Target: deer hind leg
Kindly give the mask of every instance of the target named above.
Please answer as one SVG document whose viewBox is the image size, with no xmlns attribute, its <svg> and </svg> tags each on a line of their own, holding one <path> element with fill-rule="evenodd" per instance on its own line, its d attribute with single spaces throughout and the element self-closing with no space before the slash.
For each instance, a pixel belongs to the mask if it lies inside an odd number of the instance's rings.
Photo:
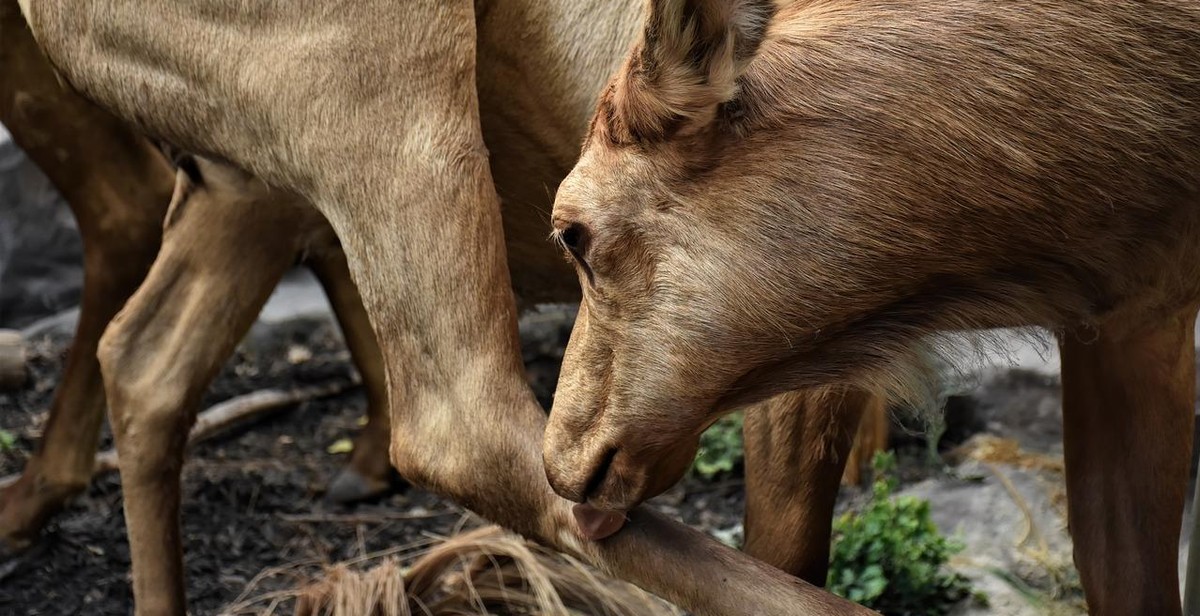
<svg viewBox="0 0 1200 616">
<path fill-rule="evenodd" d="M 111 319 L 142 280 L 158 249 L 158 238 L 154 235 L 161 227 L 161 219 L 152 225 L 150 235 L 98 236 L 85 232 L 84 286 L 79 320 L 58 388 L 52 401 L 42 439 L 35 453 L 28 461 L 18 481 L 0 493 L 0 542 L 11 549 L 21 549 L 33 540 L 47 520 L 90 484 L 105 406 L 104 390 L 96 354 L 101 335 Z"/>
<path fill-rule="evenodd" d="M 96 356 L 98 342 L 106 326 L 141 281 L 158 248 L 157 232 L 161 227 L 161 218 L 141 235 L 134 233 L 98 237 L 85 231 L 84 285 L 79 320 L 59 384 L 52 401 L 41 441 L 16 482 L 0 492 L 0 543 L 10 549 L 25 548 L 36 536 L 47 520 L 90 483 L 105 408 L 103 384 Z"/>
<path fill-rule="evenodd" d="M 842 478 L 842 485 L 859 487 L 867 476 L 865 470 L 870 468 L 876 453 L 888 450 L 891 423 L 886 400 L 881 396 L 871 396 L 864 407 L 852 448 L 848 456 Z"/>
<path fill-rule="evenodd" d="M 119 456 L 132 561 L 134 593 L 138 614 L 185 614 L 185 597 L 180 530 L 180 476 L 186 440 L 200 396 L 253 322 L 277 282 L 296 257 L 287 217 L 271 216 L 268 204 L 239 204 L 237 211 L 221 211 L 227 204 L 219 201 L 172 214 L 162 251 L 145 282 L 102 337 L 99 354 Z M 263 240 L 271 237 L 285 238 L 278 242 Z"/>
<path fill-rule="evenodd" d="M 159 249 L 163 217 L 171 195 L 173 172 L 149 142 L 132 134 L 122 123 L 62 87 L 13 6 L 0 7 L 0 120 L 69 202 L 82 235 L 84 251 L 84 281 L 79 321 L 41 441 L 17 482 L 0 492 L 0 549 L 22 549 L 34 539 L 46 520 L 89 484 L 104 411 L 104 392 L 96 355 L 97 344 L 107 324 L 143 280 Z"/>
<path fill-rule="evenodd" d="M 389 457 L 390 429 L 386 383 L 381 352 L 356 287 L 351 279 L 344 251 L 333 241 L 331 246 L 312 255 L 308 262 L 324 288 L 336 315 L 356 366 L 363 379 L 367 397 L 367 422 L 356 439 L 350 462 L 331 482 L 327 491 L 327 497 L 336 502 L 347 503 L 368 499 L 389 492 L 394 484 L 394 474 Z"/>
<path fill-rule="evenodd" d="M 860 390 L 833 390 L 819 389 L 782 394 L 746 412 L 744 427 L 746 467 L 745 549 L 750 555 L 813 584 L 824 585 L 828 567 L 832 518 L 840 481 L 862 418 L 884 404 L 879 397 Z"/>
<path fill-rule="evenodd" d="M 1065 452 L 1069 524 L 1075 547 L 1074 555 L 1091 613 L 1101 615 L 1152 614 L 1168 616 L 1181 613 L 1177 565 L 1177 553 L 1190 461 L 1195 383 L 1194 340 L 1195 310 L 1148 325 L 1102 327 L 1095 342 L 1085 343 L 1070 332 L 1061 338 Z"/>
</svg>

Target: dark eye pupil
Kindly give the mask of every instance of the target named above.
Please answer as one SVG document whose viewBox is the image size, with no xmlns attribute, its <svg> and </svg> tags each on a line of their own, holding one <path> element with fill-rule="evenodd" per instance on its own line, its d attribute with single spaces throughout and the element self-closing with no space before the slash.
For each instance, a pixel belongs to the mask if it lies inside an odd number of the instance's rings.
<svg viewBox="0 0 1200 616">
<path fill-rule="evenodd" d="M 562 241 L 567 248 L 573 252 L 577 252 L 580 248 L 583 238 L 583 231 L 579 225 L 571 225 L 562 232 Z"/>
<path fill-rule="evenodd" d="M 589 284 L 593 283 L 593 273 L 586 260 L 585 255 L 587 251 L 590 238 L 588 228 L 582 224 L 574 223 L 559 231 L 559 239 L 564 247 L 569 251 L 573 259 L 580 267 L 586 276 Z"/>
</svg>

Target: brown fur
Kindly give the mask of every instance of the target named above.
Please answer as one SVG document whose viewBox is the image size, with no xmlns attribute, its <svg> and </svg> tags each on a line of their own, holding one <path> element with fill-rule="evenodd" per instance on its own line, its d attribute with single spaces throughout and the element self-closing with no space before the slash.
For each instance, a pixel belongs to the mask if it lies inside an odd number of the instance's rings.
<svg viewBox="0 0 1200 616">
<path fill-rule="evenodd" d="M 745 548 L 747 552 L 799 577 L 817 583 L 825 583 L 829 563 L 830 535 L 840 476 L 856 468 L 852 446 L 863 442 L 854 440 L 856 424 L 871 425 L 865 416 L 883 408 L 882 399 L 863 391 L 829 388 L 784 394 L 746 412 L 744 422 L 746 493 L 745 516 Z"/>
<path fill-rule="evenodd" d="M 617 510 L 631 507 L 676 481 L 701 429 L 727 410 L 792 389 L 839 383 L 916 399 L 928 396 L 929 357 L 922 337 L 940 331 L 1036 324 L 1060 333 L 1064 345 L 1099 334 L 1119 341 L 1103 359 L 1120 365 L 1120 347 L 1177 377 L 1180 314 L 1193 315 L 1200 299 L 1200 5 L 1182 1 L 1084 0 L 909 2 L 811 0 L 783 6 L 748 64 L 716 51 L 698 64 L 716 65 L 717 83 L 643 80 L 635 59 L 656 54 L 650 28 L 600 103 L 581 161 L 559 190 L 553 217 L 558 231 L 588 238 L 577 256 L 585 294 L 546 437 L 547 473 L 560 495 Z M 1177 592 L 1165 561 L 1176 542 L 1185 476 L 1177 465 L 1191 446 L 1178 425 L 1186 383 L 1151 390 L 1134 385 L 1133 373 L 1106 366 L 1088 368 L 1138 392 L 1113 396 L 1107 414 L 1136 413 L 1169 451 L 1145 452 L 1151 437 L 1123 442 L 1123 477 L 1100 476 L 1078 461 L 1068 472 L 1093 483 L 1071 495 L 1076 507 L 1101 507 L 1093 516 L 1072 518 L 1089 599 L 1096 613 L 1178 613 Z M 1067 439 L 1133 440 L 1129 428 L 1088 428 L 1067 409 Z M 1117 595 L 1128 549 L 1147 544 L 1146 576 L 1131 581 L 1137 589 Z M 1134 481 L 1152 483 L 1134 505 L 1122 496 Z M 1145 332 L 1162 347 L 1138 349 L 1132 332 Z M 698 42 L 685 20 L 671 24 L 686 41 Z M 1115 539 L 1097 547 L 1101 518 Z M 692 6 L 681 0 L 653 0 L 654 6 Z M 735 15 L 725 26 L 726 37 L 739 31 Z M 682 116 L 674 132 L 654 129 Z"/>
<path fill-rule="evenodd" d="M 187 207 L 211 208 L 212 217 L 190 216 L 187 233 L 171 232 L 150 278 L 146 275 L 158 251 L 176 172 L 151 143 L 63 86 L 38 49 L 14 3 L 0 3 L 0 119 L 66 197 L 78 221 L 85 248 L 85 289 L 78 328 L 42 441 L 17 482 L 0 494 L 0 548 L 22 548 L 35 538 L 47 518 L 88 485 L 106 405 L 96 353 L 102 332 L 137 287 L 160 290 L 144 319 L 127 317 L 108 331 L 111 339 L 169 337 L 182 331 L 194 335 L 181 350 L 182 337 L 173 338 L 174 345 L 108 349 L 109 355 L 122 358 L 106 368 L 108 381 L 135 393 L 124 399 L 147 405 L 157 400 L 159 412 L 188 417 L 213 375 L 210 369 L 195 364 L 221 363 L 245 330 L 229 324 L 252 322 L 278 277 L 266 276 L 252 293 L 232 293 L 233 284 L 246 285 L 246 272 L 280 263 L 289 265 L 304 253 L 329 294 L 368 390 L 370 421 L 357 441 L 352 460 L 330 490 L 342 492 L 343 499 L 366 497 L 386 488 L 390 470 L 386 449 L 388 437 L 384 380 L 377 347 L 333 234 L 319 216 L 305 215 L 306 234 L 293 243 L 280 226 L 257 230 L 252 220 L 243 227 L 222 228 L 218 211 L 252 201 L 257 216 L 279 211 L 293 221 L 296 203 L 277 204 L 225 170 L 178 200 L 166 226 L 175 226 Z M 147 331 L 130 332 L 131 322 L 146 323 Z M 161 276 L 169 276 L 171 285 L 164 291 Z M 216 325 L 206 329 L 203 322 L 216 317 Z M 271 260 L 253 250 L 271 253 Z"/>
<path fill-rule="evenodd" d="M 39 0 L 26 8 L 39 41 L 72 84 L 109 109 L 178 144 L 251 170 L 274 185 L 290 186 L 311 200 L 337 231 L 383 351 L 392 410 L 392 461 L 403 474 L 457 499 L 494 520 L 558 546 L 583 553 L 603 567 L 703 614 L 742 613 L 753 603 L 760 613 L 859 613 L 851 606 L 654 515 L 633 511 L 622 534 L 600 544 L 580 544 L 567 502 L 558 499 L 541 478 L 539 437 L 545 420 L 525 385 L 516 345 L 515 315 L 494 189 L 478 125 L 504 121 L 508 105 L 480 114 L 475 84 L 475 21 L 514 10 L 504 4 L 472 6 L 466 2 L 407 2 L 405 19 L 395 19 L 395 4 L 381 1 L 244 3 L 213 0 L 201 12 L 188 5 L 92 1 L 85 6 Z M 573 102 L 595 90 L 571 89 L 571 62 L 614 63 L 586 55 L 586 34 L 609 46 L 613 31 L 583 28 L 564 36 L 521 39 L 533 50 L 549 44 L 552 69 L 540 74 L 538 55 L 514 54 L 517 75 L 538 75 L 537 87 L 518 104 L 541 104 L 564 87 Z M 180 613 L 184 597 L 173 573 L 148 570 L 141 561 L 151 534 L 134 549 L 134 584 L 139 613 Z M 572 19 L 624 22 L 612 4 L 595 3 L 561 21 L 511 21 L 510 33 L 541 24 L 574 29 Z M 575 155 L 560 144 L 546 150 L 565 171 Z M 567 4 L 531 2 L 525 10 L 553 15 Z M 149 500 L 130 524 L 154 529 Z M 587 112 L 571 107 L 564 116 L 585 125 Z M 535 142 L 557 125 L 549 121 L 525 140 Z M 545 243 L 512 261 L 554 251 Z M 518 193 L 533 195 L 532 181 Z M 490 85 L 480 79 L 479 96 Z M 527 221 L 546 214 L 521 214 Z"/>
</svg>

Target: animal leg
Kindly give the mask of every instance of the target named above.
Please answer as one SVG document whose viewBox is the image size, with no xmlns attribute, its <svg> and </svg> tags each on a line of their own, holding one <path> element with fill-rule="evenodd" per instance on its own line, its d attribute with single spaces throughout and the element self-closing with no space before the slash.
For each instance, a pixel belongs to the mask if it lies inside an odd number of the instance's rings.
<svg viewBox="0 0 1200 616">
<path fill-rule="evenodd" d="M 870 469 L 876 453 L 888 450 L 891 424 L 886 399 L 875 395 L 864 409 L 853 444 L 848 456 L 841 481 L 842 485 L 851 486 L 860 486 L 866 476 L 865 469 Z"/>
<path fill-rule="evenodd" d="M 34 539 L 47 520 L 90 483 L 105 407 L 104 390 L 96 355 L 99 339 L 110 320 L 137 286 L 153 259 L 158 246 L 157 230 L 162 221 L 152 226 L 155 232 L 127 237 L 131 242 L 122 246 L 114 235 L 85 245 L 84 284 L 79 320 L 58 388 L 52 401 L 41 441 L 23 470 L 20 479 L 0 493 L 0 539 L 12 549 L 23 548 Z"/>
<path fill-rule="evenodd" d="M 1191 450 L 1195 379 L 1194 356 L 1194 310 L 1148 324 L 1101 327 L 1094 342 L 1082 342 L 1074 332 L 1061 337 L 1065 453 L 1069 525 L 1075 546 L 1074 555 L 1092 615 L 1158 614 L 1168 616 L 1181 613 L 1177 565 L 1177 554 Z"/>
<path fill-rule="evenodd" d="M 357 437 L 349 464 L 337 475 L 328 488 L 327 496 L 337 502 L 354 502 L 374 497 L 386 492 L 392 487 L 394 473 L 389 459 L 390 425 L 388 415 L 386 380 L 381 353 L 357 289 L 351 279 L 345 255 L 338 246 L 331 246 L 314 254 L 307 261 L 322 284 L 331 303 L 356 366 L 362 376 L 367 398 L 367 422 Z"/>
<path fill-rule="evenodd" d="M 15 140 L 49 177 L 71 206 L 82 236 L 84 251 L 84 281 L 79 322 L 38 448 L 27 463 L 19 480 L 0 493 L 0 548 L 20 549 L 32 542 L 48 518 L 89 484 L 104 411 L 103 387 L 96 356 L 97 344 L 106 326 L 143 279 L 159 248 L 163 218 L 173 187 L 173 174 L 168 164 L 149 142 L 135 135 L 120 122 L 63 87 L 34 42 L 17 8 L 6 2 L 0 9 L 0 118 Z"/>
<path fill-rule="evenodd" d="M 138 614 L 185 614 L 185 596 L 180 528 L 180 476 L 186 440 L 200 396 L 253 322 L 280 277 L 294 261 L 295 251 L 289 241 L 273 242 L 266 238 L 294 235 L 288 216 L 273 216 L 268 204 L 254 204 L 234 212 L 221 212 L 219 201 L 172 212 L 162 251 L 147 279 L 102 337 L 99 355 L 118 450 Z"/>
<path fill-rule="evenodd" d="M 813 584 L 824 585 L 829 562 L 830 534 L 834 507 L 842 475 L 861 419 L 884 405 L 881 397 L 859 390 L 837 390 L 819 389 L 782 394 L 746 411 L 744 427 L 746 471 L 745 550 L 751 555 Z"/>
</svg>

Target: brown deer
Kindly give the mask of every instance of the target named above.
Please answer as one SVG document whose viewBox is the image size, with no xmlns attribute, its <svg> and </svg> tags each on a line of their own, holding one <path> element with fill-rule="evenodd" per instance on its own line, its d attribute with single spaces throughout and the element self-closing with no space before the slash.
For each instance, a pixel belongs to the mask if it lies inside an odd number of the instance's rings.
<svg viewBox="0 0 1200 616">
<path fill-rule="evenodd" d="M 165 248 L 145 284 L 107 335 L 103 356 L 113 416 L 162 415 L 176 423 L 173 434 L 150 440 L 158 446 L 135 457 L 146 469 L 180 468 L 182 448 L 170 446 L 184 435 L 198 397 L 252 320 L 284 268 L 303 252 L 328 290 L 368 386 L 371 410 L 385 405 L 376 355 L 332 234 L 319 216 L 306 215 L 294 194 L 272 190 L 233 169 L 207 161 L 191 161 L 183 167 Z M 50 436 L 20 483 L 3 497 L 6 544 L 21 547 L 34 536 L 46 516 L 87 484 L 101 408 L 93 404 L 86 424 L 94 432 L 55 440 L 56 427 L 81 429 L 76 417 L 56 407 L 51 411 Z M 70 133 L 42 142 L 59 150 L 80 141 L 108 144 L 113 138 L 92 134 L 88 124 L 55 125 L 72 104 L 89 118 L 105 119 L 130 147 L 150 147 L 119 123 L 62 88 L 35 47 L 13 3 L 4 15 L 4 65 L 25 70 L 10 74 L 4 85 L 25 97 L 24 109 L 40 110 L 38 118 L 4 116 L 19 131 L 70 128 Z M 543 132 L 533 144 L 519 138 L 530 131 L 511 132 L 485 111 L 504 112 L 500 103 L 485 106 L 484 123 L 487 134 L 504 133 L 505 139 L 494 138 L 498 184 L 517 200 L 540 199 L 539 207 L 549 207 L 541 182 L 558 182 L 572 161 L 593 102 L 582 95 L 562 109 L 564 132 Z M 813 582 L 823 581 L 829 523 L 811 522 L 807 512 L 817 502 L 817 520 L 829 515 L 836 484 L 830 483 L 823 500 L 811 499 L 791 505 L 792 514 L 768 501 L 770 490 L 752 490 L 751 504 L 766 502 L 772 519 L 752 516 L 750 537 L 768 549 L 792 551 L 813 570 L 803 570 Z M 376 493 L 386 487 L 386 418 L 372 412 L 350 464 L 329 488 L 336 500 L 352 500 Z M 557 255 L 543 248 L 519 270 L 537 275 L 527 287 L 543 300 L 572 301 L 577 293 Z M 150 515 L 155 546 L 149 568 L 174 572 L 180 565 L 175 515 Z M 178 479 L 160 473 L 150 488 L 127 480 L 131 503 L 151 502 L 155 511 L 178 511 Z M 580 92 L 596 92 L 626 46 L 622 42 L 594 55 L 606 61 L 563 87 Z M 485 61 L 479 72 L 486 101 L 501 101 L 503 65 Z M 47 481 L 35 474 L 39 462 L 78 461 L 71 482 Z M 525 208 L 526 217 L 514 231 L 536 248 L 543 244 L 543 220 Z M 485 33 L 496 37 L 488 43 L 508 47 L 512 39 L 504 37 L 519 14 L 496 19 L 494 12 Z M 168 173 L 159 156 L 146 158 L 158 167 L 133 169 L 123 176 L 154 178 Z M 94 173 L 85 145 L 72 159 L 78 173 Z M 99 202 L 100 211 L 114 214 L 133 209 L 134 201 Z M 614 20 L 607 26 L 632 39 L 634 19 Z M 751 480 L 776 485 L 781 479 L 751 472 Z M 235 226 L 220 224 L 244 209 L 248 214 Z M 120 162 L 130 158 L 118 149 L 102 160 Z M 84 203 L 91 194 L 110 195 L 108 191 L 73 195 L 72 203 Z M 181 220 L 184 212 L 199 208 L 209 215 Z M 530 87 L 524 104 L 534 108 L 538 96 Z M 40 159 L 48 169 L 63 169 L 63 162 Z M 62 389 L 67 392 L 76 382 L 69 370 Z M 42 87 L 48 95 L 32 98 L 33 87 Z M 150 227 L 156 244 L 161 222 Z M 540 53 L 538 60 L 553 61 L 553 53 Z M 80 335 L 78 348 L 93 349 Z M 85 309 L 85 322 L 96 313 Z M 534 132 L 540 123 L 526 122 Z M 780 451 L 797 451 L 785 444 Z"/>
<path fill-rule="evenodd" d="M 726 411 L 796 388 L 862 389 L 921 400 L 929 383 L 927 334 L 1034 324 L 1056 332 L 1061 349 L 1069 524 L 1089 607 L 1096 614 L 1180 614 L 1176 559 L 1191 447 L 1195 379 L 1193 330 L 1200 292 L 1200 4 L 1181 0 L 891 1 L 813 0 L 774 9 L 769 1 L 652 0 L 643 35 L 600 99 L 580 162 L 560 187 L 552 215 L 556 235 L 576 263 L 584 294 L 545 438 L 545 469 L 556 493 L 600 511 L 625 511 L 677 481 L 702 429 Z"/>
<path fill-rule="evenodd" d="M 581 542 L 570 504 L 553 495 L 541 472 L 540 439 L 545 420 L 525 382 L 515 343 L 515 305 L 509 282 L 525 297 L 536 270 L 509 278 L 497 199 L 480 130 L 479 94 L 489 85 L 482 78 L 476 90 L 476 9 L 483 42 L 488 19 L 509 19 L 510 34 L 533 29 L 504 66 L 513 73 L 496 73 L 491 88 L 533 77 L 530 94 L 482 116 L 485 124 L 529 105 L 562 98 L 590 103 L 588 90 L 562 90 L 574 77 L 562 68 L 578 63 L 603 67 L 590 92 L 597 91 L 618 57 L 598 58 L 586 54 L 593 32 L 579 23 L 632 23 L 621 7 L 597 1 L 578 14 L 563 11 L 570 3 L 482 4 L 422 0 L 405 4 L 403 20 L 389 2 L 209 2 L 203 9 L 153 2 L 90 2 L 86 6 L 40 0 L 22 5 L 41 44 L 67 79 L 94 101 L 179 146 L 223 159 L 307 197 L 335 228 L 381 345 L 388 378 L 392 426 L 391 459 L 403 475 L 452 497 L 492 519 L 557 546 L 583 554 L 606 569 L 701 613 L 850 614 L 863 610 L 732 551 L 691 530 L 644 511 L 592 517 L 588 536 L 624 523 L 625 531 L 601 543 Z M 148 567 L 157 536 L 134 528 L 161 529 L 146 517 L 171 512 L 151 503 L 129 506 L 135 594 L 139 613 L 183 613 L 182 583 L 177 569 Z M 141 413 L 116 421 L 123 476 L 150 486 L 157 480 L 136 456 L 153 432 L 170 437 L 179 421 L 160 413 Z M 542 242 L 508 250 L 515 263 L 554 249 Z M 533 142 L 563 130 L 547 121 L 526 138 Z M 543 154 L 563 158 L 565 171 L 576 154 L 560 145 Z M 551 51 L 542 62 L 524 53 L 525 48 Z M 570 117 L 584 127 L 588 111 Z"/>
<path fill-rule="evenodd" d="M 38 49 L 15 2 L 0 2 L 0 121 L 65 196 L 75 215 L 85 244 L 85 284 L 79 323 L 60 384 L 52 403 L 43 439 L 17 482 L 0 493 L 0 549 L 20 549 L 34 539 L 46 520 L 89 483 L 104 412 L 104 390 L 96 357 L 98 341 L 114 315 L 143 280 L 160 249 L 164 218 L 175 181 L 175 171 L 154 145 L 121 122 L 64 87 Z M 244 236 L 237 246 L 217 246 L 231 234 L 211 225 L 193 232 L 192 241 L 168 242 L 159 261 L 194 259 L 199 264 L 176 276 L 176 285 L 210 273 L 193 291 L 211 294 L 206 301 L 218 302 L 220 310 L 172 324 L 210 344 L 236 343 L 240 336 L 226 317 L 234 313 L 237 323 L 254 318 L 278 277 L 262 273 L 264 268 L 277 273 L 279 263 L 292 264 L 301 252 L 277 231 Z M 368 391 L 368 423 L 359 437 L 351 461 L 330 486 L 330 497 L 343 501 L 361 499 L 385 490 L 388 478 L 386 397 L 378 350 L 331 233 L 327 232 L 307 261 L 318 274 L 336 311 Z M 108 371 L 139 377 L 135 386 L 152 387 L 159 397 L 172 393 L 154 378 L 131 362 Z M 197 382 L 186 384 L 179 378 L 162 380 L 171 385 L 203 390 L 212 378 L 206 371 L 186 375 Z M 216 276 L 218 247 L 231 264 L 244 268 Z M 262 277 L 252 294 L 233 294 L 233 284 L 250 284 L 248 276 Z M 275 257 L 257 265 L 245 251 L 251 248 Z M 219 326 L 209 330 L 192 328 L 220 314 Z M 171 360 L 201 361 L 197 356 L 173 356 Z M 194 218 L 186 226 L 199 227 Z M 308 226 L 325 225 L 319 219 Z M 199 249 L 196 240 L 208 243 Z"/>
</svg>

